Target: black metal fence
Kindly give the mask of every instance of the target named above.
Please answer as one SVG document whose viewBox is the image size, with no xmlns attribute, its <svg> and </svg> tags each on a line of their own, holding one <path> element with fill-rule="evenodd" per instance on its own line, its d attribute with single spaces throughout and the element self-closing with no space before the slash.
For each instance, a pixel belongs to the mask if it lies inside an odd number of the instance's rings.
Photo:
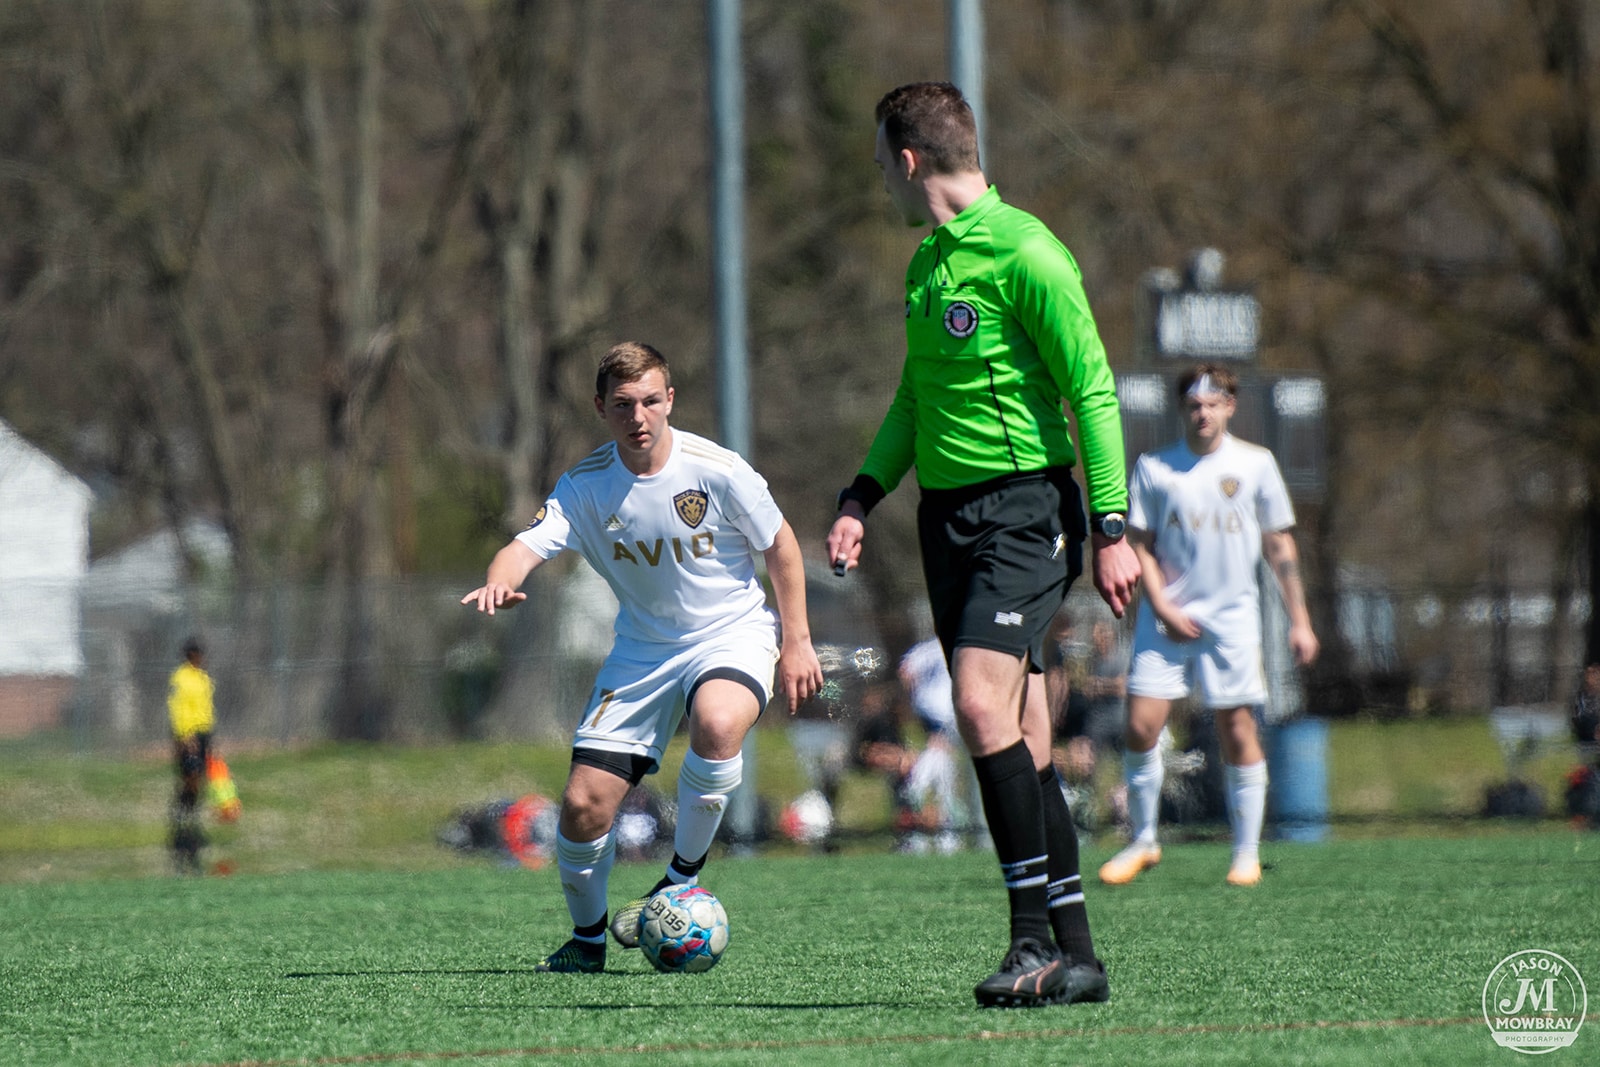
<svg viewBox="0 0 1600 1067">
<path fill-rule="evenodd" d="M 205 585 L 102 602 L 90 589 L 83 597 L 81 636 L 82 667 L 60 719 L 80 747 L 99 750 L 146 744 L 166 736 L 166 685 L 186 636 L 200 637 L 217 687 L 219 715 L 232 737 L 299 743 L 343 736 L 398 740 L 465 737 L 565 740 L 587 696 L 595 669 L 609 646 L 615 601 L 589 568 L 577 564 L 529 582 L 527 603 L 491 619 L 459 603 L 476 579 L 367 580 L 343 587 L 277 583 L 251 588 Z M 1386 716 L 1483 715 L 1504 704 L 1561 710 L 1570 702 L 1579 678 L 1588 605 L 1577 601 L 1562 611 L 1538 594 L 1400 590 L 1352 580 L 1337 594 L 1337 635 L 1322 634 L 1330 666 L 1308 676 L 1295 671 L 1269 647 L 1268 663 L 1274 694 L 1268 718 L 1364 711 Z M 817 641 L 858 642 L 909 628 L 888 624 L 858 584 L 847 603 L 813 624 Z M 1126 644 L 1132 619 L 1115 621 L 1084 580 L 1067 603 L 1083 641 L 1096 621 L 1113 623 Z M 1282 627 L 1281 610 L 1268 594 L 1268 646 Z M 838 595 L 834 578 L 817 576 L 819 598 Z M 882 649 L 885 663 L 900 649 Z M 845 625 L 848 635 L 824 632 Z"/>
</svg>

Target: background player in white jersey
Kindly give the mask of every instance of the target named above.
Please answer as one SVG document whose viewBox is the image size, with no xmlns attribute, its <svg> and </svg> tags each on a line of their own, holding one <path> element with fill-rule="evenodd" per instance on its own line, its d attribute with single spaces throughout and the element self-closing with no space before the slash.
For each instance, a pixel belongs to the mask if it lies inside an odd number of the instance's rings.
<svg viewBox="0 0 1600 1067">
<path fill-rule="evenodd" d="M 572 939 L 536 966 L 543 972 L 598 972 L 604 969 L 608 879 L 614 858 L 613 821 L 628 789 L 654 770 L 685 713 L 691 741 L 679 775 L 674 854 L 658 886 L 696 882 L 731 794 L 742 779 L 741 742 L 773 694 L 774 674 L 791 712 L 821 688 L 822 672 L 808 627 L 802 558 L 796 539 L 761 478 L 738 454 L 668 424 L 674 396 L 666 360 L 649 345 L 627 341 L 610 349 L 597 370 L 595 407 L 614 439 L 565 472 L 529 527 L 494 557 L 483 585 L 461 600 L 491 615 L 527 599 L 518 589 L 537 566 L 569 547 L 581 552 L 617 595 L 616 639 L 577 727 L 557 838 L 558 869 L 574 929 Z M 624 948 L 638 944 L 638 920 L 646 895 L 621 908 L 610 929 Z M 775 618 L 756 573 L 755 554 L 762 554 L 777 602 Z"/>
<path fill-rule="evenodd" d="M 905 791 L 919 807 L 931 799 L 942 817 L 933 845 L 939 852 L 951 852 L 960 846 L 959 832 L 970 832 L 976 840 L 988 834 L 978 827 L 981 806 L 977 783 L 957 725 L 952 682 L 941 644 L 935 636 L 920 641 L 903 654 L 898 664 L 898 676 L 926 737 L 924 749 L 911 766 Z M 913 849 L 920 835 L 913 835 Z"/>
<path fill-rule="evenodd" d="M 1176 384 L 1186 419 L 1185 440 L 1139 457 L 1130 484 L 1129 538 L 1140 560 L 1144 595 L 1137 618 L 1130 676 L 1124 768 L 1133 841 L 1099 870 L 1103 883 L 1124 884 L 1161 859 L 1156 829 L 1163 772 L 1158 740 L 1174 702 L 1196 689 L 1205 708 L 1213 709 L 1225 767 L 1226 791 L 1234 841 L 1228 883 L 1251 886 L 1260 880 L 1258 849 L 1267 789 L 1267 769 L 1253 710 L 1267 699 L 1262 663 L 1258 565 L 1264 554 L 1280 587 L 1290 620 L 1288 642 L 1297 665 L 1311 664 L 1319 649 L 1306 604 L 1293 535 L 1294 513 L 1277 463 L 1266 449 L 1237 440 L 1226 431 L 1236 407 L 1237 377 L 1227 367 L 1208 363 L 1191 368 Z"/>
</svg>

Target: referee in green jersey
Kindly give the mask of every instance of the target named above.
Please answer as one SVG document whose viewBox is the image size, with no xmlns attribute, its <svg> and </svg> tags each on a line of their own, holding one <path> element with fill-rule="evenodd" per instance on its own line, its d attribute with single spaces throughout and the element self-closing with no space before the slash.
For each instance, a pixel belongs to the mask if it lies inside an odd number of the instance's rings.
<svg viewBox="0 0 1600 1067">
<path fill-rule="evenodd" d="M 826 544 L 837 570 L 858 566 L 867 514 L 915 464 L 921 493 L 917 525 L 936 632 L 950 661 L 959 729 L 971 754 L 1010 904 L 1010 947 L 998 971 L 975 988 L 979 1006 L 1022 1006 L 1108 999 L 1110 985 L 1093 947 L 1081 888 L 1076 834 L 1050 758 L 1050 730 L 1042 677 L 1044 633 L 1083 564 L 1082 542 L 1091 537 L 1095 587 L 1120 618 L 1139 575 L 1137 559 L 1123 539 L 1126 483 L 1120 413 L 1111 372 L 1073 258 L 1043 222 L 1003 202 L 980 170 L 974 116 L 958 89 L 948 83 L 916 83 L 892 90 L 877 104 L 876 158 L 891 200 L 910 227 L 930 227 L 905 275 L 907 353 L 897 392 L 856 479 L 840 496 L 839 512 Z M 1061 401 L 1072 408 L 1089 493 L 1088 523 L 1071 469 L 1078 460 Z"/>
</svg>

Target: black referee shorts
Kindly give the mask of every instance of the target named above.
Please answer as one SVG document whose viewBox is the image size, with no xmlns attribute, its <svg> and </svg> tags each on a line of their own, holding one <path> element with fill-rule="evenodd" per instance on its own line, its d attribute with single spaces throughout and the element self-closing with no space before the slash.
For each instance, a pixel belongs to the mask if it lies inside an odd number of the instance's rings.
<svg viewBox="0 0 1600 1067">
<path fill-rule="evenodd" d="M 1079 491 L 1066 470 L 1021 473 L 954 490 L 924 490 L 918 508 L 918 525 L 924 572 L 937 635 L 949 659 L 957 647 L 969 645 L 1027 657 L 1030 671 L 1042 671 L 1044 635 L 1074 579 L 1082 572 L 1086 527 Z"/>
</svg>

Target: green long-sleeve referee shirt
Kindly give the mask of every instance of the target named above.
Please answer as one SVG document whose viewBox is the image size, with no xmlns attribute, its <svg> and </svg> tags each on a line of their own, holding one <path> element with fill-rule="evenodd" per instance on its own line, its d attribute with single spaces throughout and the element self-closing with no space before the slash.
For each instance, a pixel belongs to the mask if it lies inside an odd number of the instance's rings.
<svg viewBox="0 0 1600 1067">
<path fill-rule="evenodd" d="M 1077 265 L 1064 245 L 1035 216 L 1004 203 L 993 186 L 983 196 L 925 238 L 910 262 L 906 278 L 907 354 L 898 390 L 860 471 L 891 492 L 914 463 L 923 489 L 948 489 L 979 483 L 1005 474 L 1074 465 L 1077 458 L 1061 402 L 1066 399 L 1077 423 L 1091 513 L 1125 512 L 1127 496 L 1122 430 L 1112 374 L 1088 304 Z"/>
</svg>

